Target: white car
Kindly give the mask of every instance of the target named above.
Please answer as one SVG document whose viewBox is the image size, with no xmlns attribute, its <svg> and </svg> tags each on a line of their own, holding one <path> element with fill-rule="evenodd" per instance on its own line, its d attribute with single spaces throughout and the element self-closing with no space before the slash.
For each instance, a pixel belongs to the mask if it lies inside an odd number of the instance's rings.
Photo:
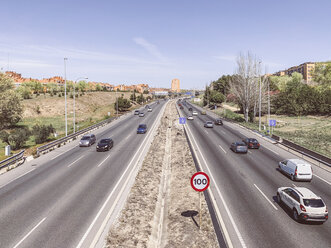
<svg viewBox="0 0 331 248">
<path fill-rule="evenodd" d="M 283 161 L 279 162 L 279 169 L 283 172 L 289 176 L 290 176 L 291 180 L 302 180 L 311 181 L 313 176 L 311 165 L 305 161 L 298 159 L 288 159 Z"/>
<path fill-rule="evenodd" d="M 152 108 L 148 108 L 148 112 L 152 112 Z"/>
<path fill-rule="evenodd" d="M 144 117 L 146 115 L 142 112 L 140 112 L 139 115 L 139 117 Z"/>
<path fill-rule="evenodd" d="M 189 115 L 187 119 L 189 120 L 193 120 L 194 119 L 192 115 L 190 115 L 190 117 Z"/>
<path fill-rule="evenodd" d="M 324 202 L 320 197 L 316 195 L 310 190 L 306 188 L 302 187 L 280 187 L 277 191 L 277 197 L 278 203 L 284 203 L 287 207 L 291 209 L 293 213 L 293 218 L 297 221 L 314 221 L 323 222 L 327 221 L 328 217 L 328 210 Z"/>
<path fill-rule="evenodd" d="M 198 112 L 197 111 L 193 111 L 192 114 L 193 116 L 197 116 L 198 114 Z"/>
</svg>

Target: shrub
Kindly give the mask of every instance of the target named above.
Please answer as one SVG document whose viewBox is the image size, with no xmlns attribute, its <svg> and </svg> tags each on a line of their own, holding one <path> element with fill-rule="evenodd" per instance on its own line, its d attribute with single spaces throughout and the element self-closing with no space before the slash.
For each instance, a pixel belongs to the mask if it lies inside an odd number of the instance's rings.
<svg viewBox="0 0 331 248">
<path fill-rule="evenodd" d="M 49 126 L 43 125 L 38 125 L 38 124 L 34 126 L 33 125 L 32 132 L 35 137 L 35 140 L 36 144 L 40 144 L 46 142 L 50 134 L 55 132 L 55 130 L 51 124 Z"/>
<path fill-rule="evenodd" d="M 26 127 L 22 128 L 18 128 L 13 131 L 9 133 L 5 131 L 0 132 L 0 139 L 5 143 L 6 143 L 11 146 L 13 150 L 17 150 L 23 148 L 26 142 L 29 138 L 31 134 L 30 130 Z"/>
</svg>

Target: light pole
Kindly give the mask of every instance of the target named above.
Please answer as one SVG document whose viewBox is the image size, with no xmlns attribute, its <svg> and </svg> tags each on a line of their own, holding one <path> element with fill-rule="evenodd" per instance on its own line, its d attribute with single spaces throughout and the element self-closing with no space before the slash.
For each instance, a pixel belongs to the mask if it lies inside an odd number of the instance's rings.
<svg viewBox="0 0 331 248">
<path fill-rule="evenodd" d="M 259 61 L 259 130 L 261 133 L 261 99 L 262 101 L 261 97 L 261 93 L 262 89 L 261 89 L 262 87 L 261 82 L 260 67 L 261 61 Z"/>
<path fill-rule="evenodd" d="M 83 79 L 87 80 L 89 78 L 85 77 L 79 77 L 81 78 L 77 78 L 74 82 L 74 88 L 73 86 L 74 90 L 74 94 L 73 97 L 74 101 L 73 112 L 73 133 L 75 133 L 75 86 L 77 81 L 81 79 Z"/>
<path fill-rule="evenodd" d="M 65 135 L 66 137 L 68 133 L 67 132 L 67 100 L 66 85 L 66 62 L 67 58 L 64 58 L 64 70 L 65 86 L 65 90 L 64 88 L 65 92 Z"/>
</svg>

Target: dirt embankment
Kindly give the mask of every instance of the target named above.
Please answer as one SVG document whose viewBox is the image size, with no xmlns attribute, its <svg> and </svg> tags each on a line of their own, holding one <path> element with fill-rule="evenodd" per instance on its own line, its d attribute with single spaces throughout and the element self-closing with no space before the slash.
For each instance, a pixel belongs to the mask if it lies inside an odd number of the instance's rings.
<svg viewBox="0 0 331 248">
<path fill-rule="evenodd" d="M 134 185 L 131 190 L 125 206 L 115 224 L 112 226 L 107 239 L 107 247 L 163 247 L 167 248 L 176 247 L 218 247 L 218 244 L 206 203 L 204 199 L 202 205 L 202 227 L 199 231 L 199 214 L 193 218 L 189 217 L 185 217 L 181 215 L 189 210 L 199 212 L 199 194 L 192 189 L 190 185 L 190 179 L 196 170 L 185 136 L 182 126 L 178 124 L 178 116 L 176 110 L 175 103 L 173 102 L 168 104 L 166 109 L 156 136 L 138 174 Z"/>
</svg>

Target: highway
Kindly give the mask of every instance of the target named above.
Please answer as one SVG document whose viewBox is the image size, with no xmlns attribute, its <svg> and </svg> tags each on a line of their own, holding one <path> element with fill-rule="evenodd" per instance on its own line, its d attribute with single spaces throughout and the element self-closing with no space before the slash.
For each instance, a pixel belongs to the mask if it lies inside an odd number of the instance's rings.
<svg viewBox="0 0 331 248">
<path fill-rule="evenodd" d="M 330 210 L 331 206 L 331 173 L 313 165 L 314 177 L 311 182 L 294 182 L 277 170 L 278 162 L 284 159 L 296 157 L 294 155 L 278 147 L 247 130 L 224 120 L 224 126 L 214 126 L 214 128 L 204 128 L 203 123 L 208 120 L 214 120 L 212 116 L 200 114 L 200 108 L 187 101 L 180 113 L 186 117 L 191 113 L 187 107 L 191 107 L 199 113 L 193 120 L 187 120 L 186 129 L 203 170 L 212 177 L 210 188 L 213 194 L 228 236 L 227 240 L 230 247 L 259 247 L 263 248 L 268 247 L 278 248 L 283 247 L 318 247 L 322 248 L 331 247 L 331 221 L 329 220 L 323 224 L 306 224 L 298 223 L 292 219 L 291 214 L 284 206 L 277 204 L 276 195 L 277 188 L 283 186 L 301 186 L 309 188 L 316 194 L 321 196 Z M 257 150 L 251 150 L 246 154 L 236 154 L 230 150 L 230 144 L 235 141 L 240 141 L 245 137 L 257 138 L 261 144 L 261 148 Z"/>
<path fill-rule="evenodd" d="M 129 173 L 145 148 L 153 126 L 155 128 L 167 102 L 160 99 L 160 104 L 152 103 L 153 112 L 148 112 L 144 109 L 145 117 L 140 117 L 131 113 L 94 132 L 97 138 L 97 142 L 102 138 L 111 137 L 114 141 L 114 146 L 110 151 L 102 152 L 96 152 L 96 143 L 90 147 L 78 147 L 79 139 L 25 164 L 0 176 L 0 247 L 20 247 L 49 248 L 85 247 L 89 247 L 100 227 L 109 209 L 116 207 L 116 197 L 121 194 L 119 190 L 114 191 L 123 178 L 128 177 Z M 135 134 L 139 123 L 147 123 L 148 129 L 147 134 Z"/>
</svg>

